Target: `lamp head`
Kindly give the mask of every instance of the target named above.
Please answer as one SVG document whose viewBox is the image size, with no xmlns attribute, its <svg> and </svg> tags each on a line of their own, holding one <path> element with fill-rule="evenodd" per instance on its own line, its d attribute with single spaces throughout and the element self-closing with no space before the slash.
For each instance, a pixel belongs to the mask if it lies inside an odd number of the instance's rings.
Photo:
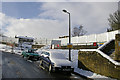
<svg viewBox="0 0 120 80">
<path fill-rule="evenodd" d="M 63 10 L 63 12 L 68 12 L 65 10 Z"/>
</svg>

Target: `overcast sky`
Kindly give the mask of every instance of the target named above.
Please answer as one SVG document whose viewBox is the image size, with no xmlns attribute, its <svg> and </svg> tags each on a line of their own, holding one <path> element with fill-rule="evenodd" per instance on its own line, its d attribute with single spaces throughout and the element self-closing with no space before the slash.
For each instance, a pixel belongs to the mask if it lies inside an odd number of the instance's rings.
<svg viewBox="0 0 120 80">
<path fill-rule="evenodd" d="M 2 11 L 0 11 L 0 23 L 2 23 L 2 29 L 5 35 L 13 37 L 16 35 L 23 36 L 28 36 L 36 38 L 57 38 L 60 36 L 68 35 L 68 14 L 66 14 L 63 12 L 61 11 L 64 9 L 68 10 L 71 14 L 71 28 L 80 26 L 78 25 L 83 25 L 85 30 L 88 32 L 87 35 L 89 34 L 93 34 L 105 32 L 107 28 L 109 28 L 108 22 L 109 14 L 114 13 L 118 8 L 118 3 L 116 2 L 13 2 L 8 2 L 6 1 L 6 2 L 2 2 Z M 73 1 L 71 0 L 66 0 L 69 1 Z"/>
</svg>

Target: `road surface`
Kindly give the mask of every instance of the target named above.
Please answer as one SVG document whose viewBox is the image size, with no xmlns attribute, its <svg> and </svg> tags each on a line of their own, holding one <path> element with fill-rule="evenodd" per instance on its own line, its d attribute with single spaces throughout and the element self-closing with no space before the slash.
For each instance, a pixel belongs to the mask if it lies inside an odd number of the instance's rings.
<svg viewBox="0 0 120 80">
<path fill-rule="evenodd" d="M 5 52 L 0 52 L 1 55 L 2 53 L 2 79 L 11 78 L 15 78 L 13 79 L 18 78 L 22 78 L 33 79 L 34 77 L 34 80 L 37 79 L 46 79 L 44 78 L 48 79 L 51 78 L 53 80 L 57 78 L 57 79 L 60 78 L 68 78 L 70 80 L 86 80 L 86 79 L 80 76 L 75 74 L 69 75 L 58 73 L 50 73 L 40 68 L 36 62 L 31 61 L 27 61 L 23 58 L 20 56 L 16 54 L 13 54 Z"/>
</svg>

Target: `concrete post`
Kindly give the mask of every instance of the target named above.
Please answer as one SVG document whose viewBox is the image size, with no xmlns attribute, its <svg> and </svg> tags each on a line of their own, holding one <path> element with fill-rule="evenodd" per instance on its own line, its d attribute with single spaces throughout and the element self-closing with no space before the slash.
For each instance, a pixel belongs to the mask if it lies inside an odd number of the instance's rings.
<svg viewBox="0 0 120 80">
<path fill-rule="evenodd" d="M 115 59 L 116 61 L 120 61 L 120 34 L 116 34 L 115 39 Z"/>
</svg>

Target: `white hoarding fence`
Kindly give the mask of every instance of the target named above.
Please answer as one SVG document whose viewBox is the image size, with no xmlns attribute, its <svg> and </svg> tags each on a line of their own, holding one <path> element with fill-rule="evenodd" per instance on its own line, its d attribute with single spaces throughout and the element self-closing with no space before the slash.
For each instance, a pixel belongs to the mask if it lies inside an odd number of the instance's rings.
<svg viewBox="0 0 120 80">
<path fill-rule="evenodd" d="M 87 45 L 85 44 L 89 45 L 93 44 L 95 42 L 99 42 L 97 43 L 101 42 L 99 43 L 103 42 L 103 43 L 108 41 L 112 39 L 115 39 L 115 34 L 120 34 L 120 30 L 115 30 L 117 31 L 107 32 L 99 34 L 94 34 L 82 36 L 77 37 L 79 36 L 73 37 L 71 39 L 71 43 L 74 45 Z M 60 39 L 61 41 L 61 45 L 67 45 L 68 42 L 69 44 L 69 38 L 64 38 Z"/>
</svg>

